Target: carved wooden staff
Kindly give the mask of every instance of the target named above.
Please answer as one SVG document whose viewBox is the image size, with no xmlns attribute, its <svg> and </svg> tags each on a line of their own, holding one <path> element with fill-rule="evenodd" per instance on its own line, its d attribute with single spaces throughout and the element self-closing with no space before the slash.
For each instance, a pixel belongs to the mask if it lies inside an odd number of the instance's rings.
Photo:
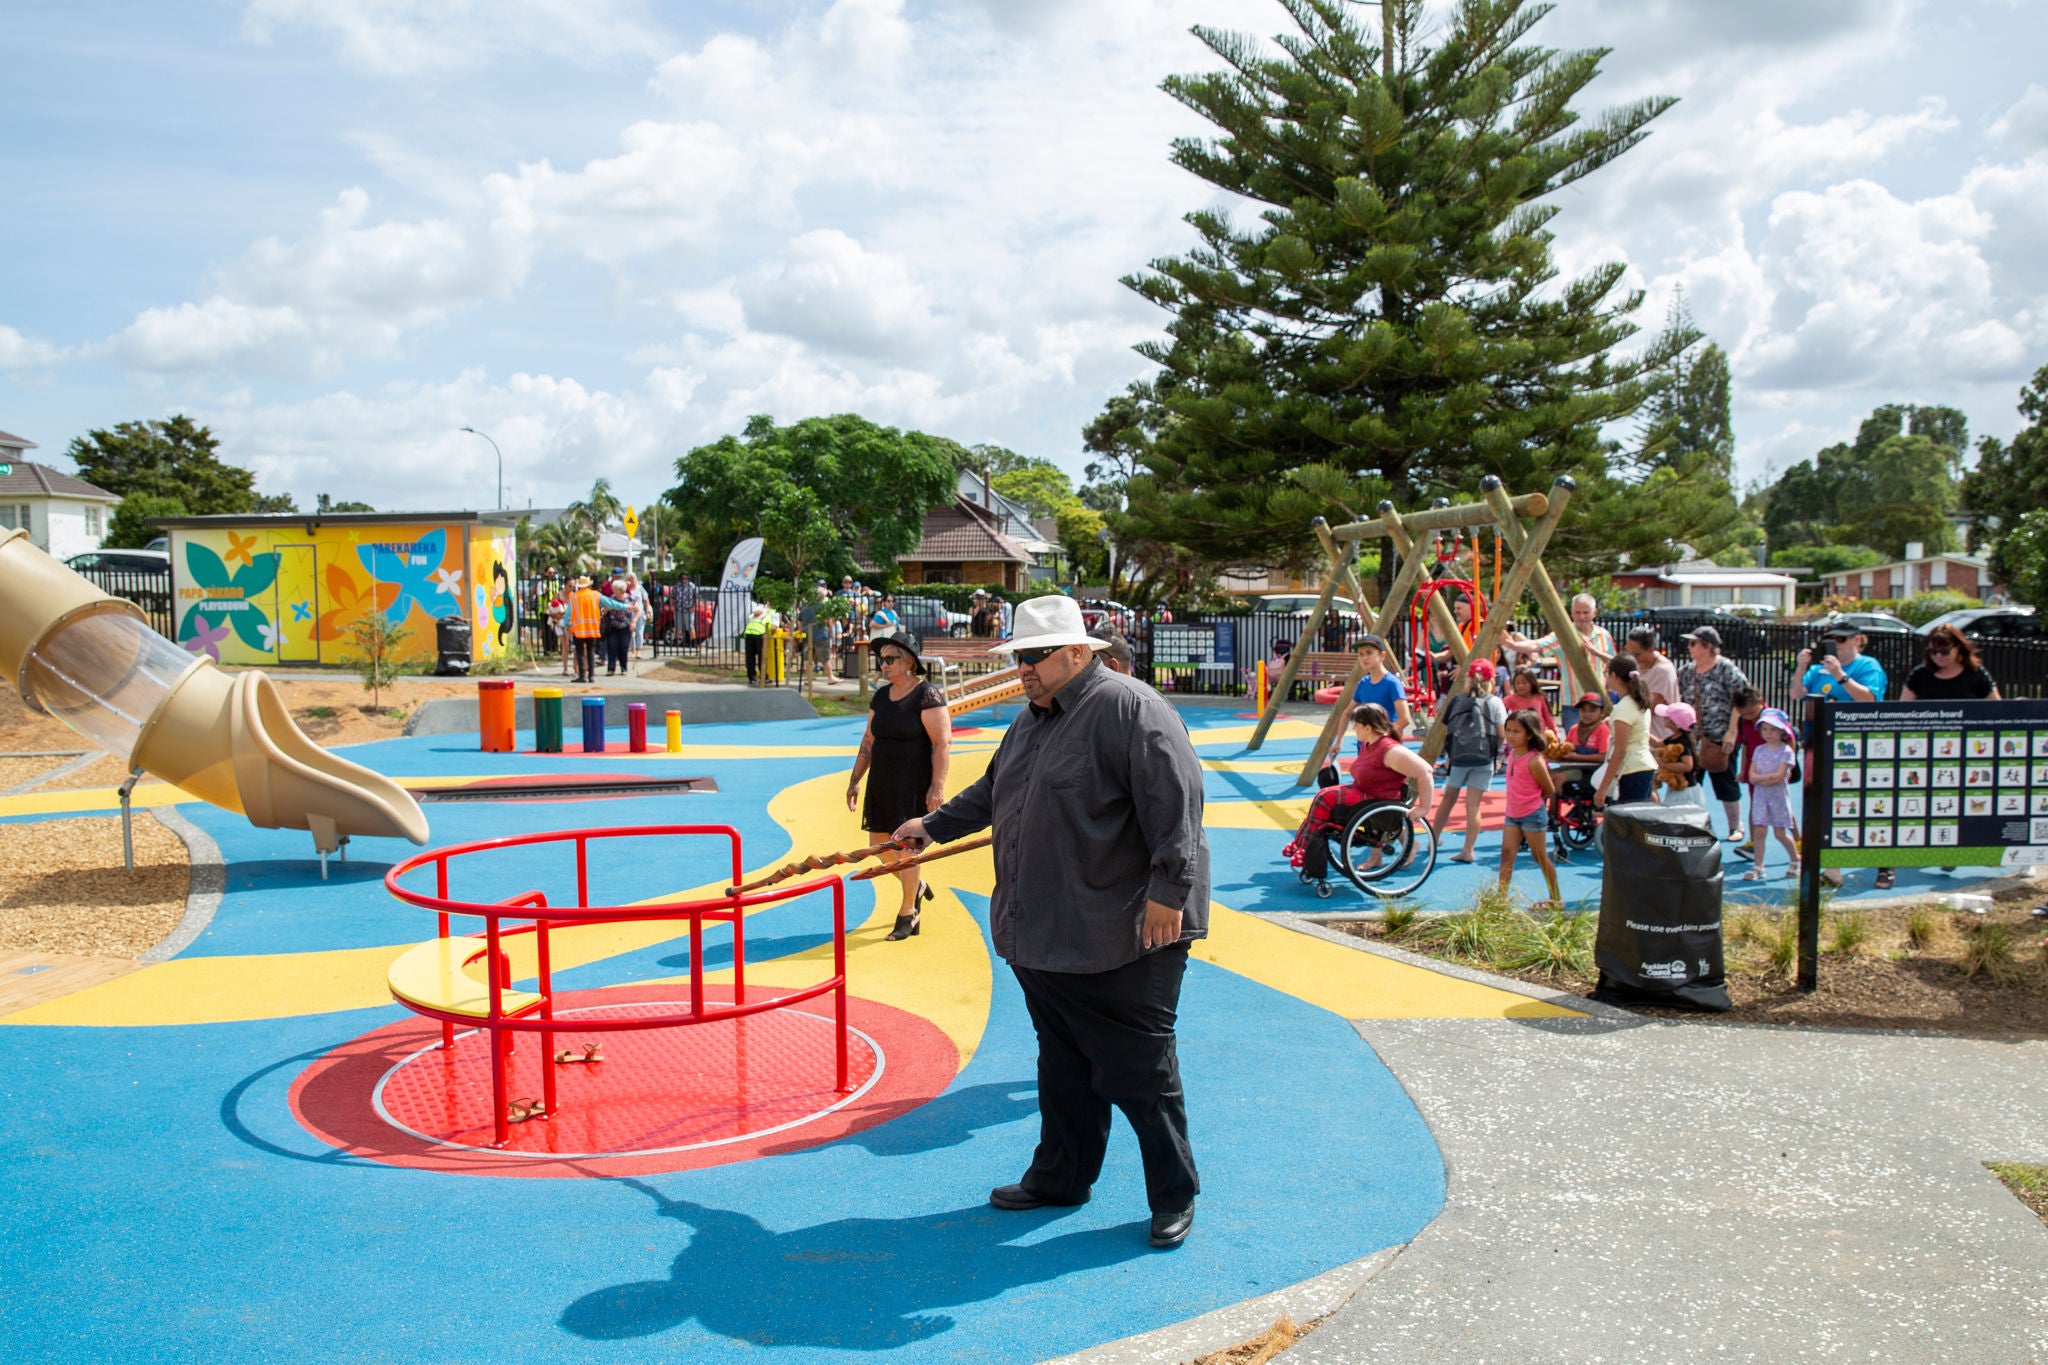
<svg viewBox="0 0 2048 1365">
<path fill-rule="evenodd" d="M 728 887 L 724 894 L 730 896 L 743 894 L 770 886 L 806 872 L 858 861 L 877 856 L 886 850 L 905 847 L 900 841 L 889 839 L 863 848 L 824 855 L 812 855 L 799 862 L 793 862 L 768 875 L 742 885 Z"/>
<path fill-rule="evenodd" d="M 988 846 L 992 841 L 992 835 L 985 835 L 963 842 L 935 849 L 920 856 L 852 873 L 848 880 L 867 880 Z"/>
</svg>

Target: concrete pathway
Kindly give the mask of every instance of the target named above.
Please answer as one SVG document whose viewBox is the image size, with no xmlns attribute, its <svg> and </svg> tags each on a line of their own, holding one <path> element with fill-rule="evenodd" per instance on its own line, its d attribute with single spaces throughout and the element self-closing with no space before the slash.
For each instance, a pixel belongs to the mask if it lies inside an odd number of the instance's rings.
<svg viewBox="0 0 2048 1365">
<path fill-rule="evenodd" d="M 1449 1172 L 1446 1210 L 1318 1331 L 1287 1354 L 1289 1362 L 1761 1361 L 2018 1362 L 2048 1359 L 2048 1230 L 1981 1165 L 1987 1160 L 2048 1161 L 2048 1045 L 1599 1017 L 1572 1021 L 1374 1020 L 1355 1025 L 1411 1093 L 1442 1148 Z"/>
</svg>

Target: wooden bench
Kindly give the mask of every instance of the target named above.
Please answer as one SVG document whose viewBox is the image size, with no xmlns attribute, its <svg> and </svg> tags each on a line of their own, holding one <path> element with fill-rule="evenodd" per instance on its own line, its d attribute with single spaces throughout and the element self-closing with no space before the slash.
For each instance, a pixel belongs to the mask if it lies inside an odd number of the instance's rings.
<svg viewBox="0 0 2048 1365">
<path fill-rule="evenodd" d="M 993 655 L 989 653 L 990 646 L 999 642 L 993 639 L 933 636 L 923 641 L 919 658 L 944 690 L 949 675 L 997 671 L 1011 665 L 1008 655 Z"/>
<path fill-rule="evenodd" d="M 402 952 L 386 970 L 389 987 L 394 997 L 431 1010 L 477 1018 L 487 1018 L 490 1010 L 490 990 L 487 979 L 472 974 L 466 969 L 484 958 L 489 949 L 485 940 L 469 937 L 431 939 Z M 499 993 L 504 1016 L 510 1017 L 533 1009 L 543 1001 L 540 994 L 506 988 Z"/>
</svg>

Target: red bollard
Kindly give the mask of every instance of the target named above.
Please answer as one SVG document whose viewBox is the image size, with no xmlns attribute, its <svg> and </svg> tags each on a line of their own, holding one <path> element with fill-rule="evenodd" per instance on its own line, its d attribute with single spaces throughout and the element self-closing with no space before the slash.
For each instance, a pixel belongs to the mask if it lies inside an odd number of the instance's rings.
<svg viewBox="0 0 2048 1365">
<path fill-rule="evenodd" d="M 627 710 L 629 753 L 647 753 L 647 723 L 646 706 L 642 703 L 628 703 Z"/>
</svg>

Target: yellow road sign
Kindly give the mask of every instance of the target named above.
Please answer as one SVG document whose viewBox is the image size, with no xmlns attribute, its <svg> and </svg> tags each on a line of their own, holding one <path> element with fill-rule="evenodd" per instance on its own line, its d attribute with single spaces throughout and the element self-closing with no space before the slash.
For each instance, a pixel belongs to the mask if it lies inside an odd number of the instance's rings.
<svg viewBox="0 0 2048 1365">
<path fill-rule="evenodd" d="M 624 512 L 622 522 L 623 529 L 628 538 L 636 536 L 639 526 L 639 520 L 635 511 L 632 507 L 628 506 Z"/>
</svg>

